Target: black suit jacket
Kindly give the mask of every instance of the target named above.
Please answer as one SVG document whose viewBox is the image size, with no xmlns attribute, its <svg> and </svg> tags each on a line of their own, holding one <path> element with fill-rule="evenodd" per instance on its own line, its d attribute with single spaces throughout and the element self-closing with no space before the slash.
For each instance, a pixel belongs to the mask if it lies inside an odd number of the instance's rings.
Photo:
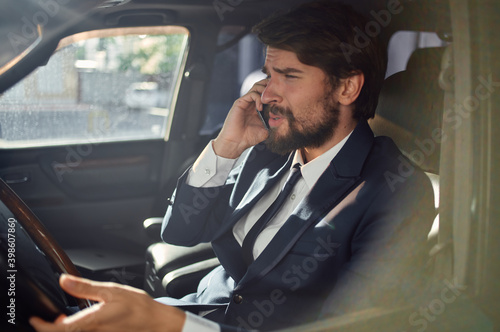
<svg viewBox="0 0 500 332">
<path fill-rule="evenodd" d="M 300 204 L 262 253 L 250 266 L 246 266 L 241 255 L 241 250 L 232 233 L 233 226 L 283 175 L 290 168 L 291 155 L 283 156 L 272 153 L 262 144 L 253 147 L 246 159 L 230 176 L 224 186 L 213 188 L 195 188 L 185 184 L 186 174 L 180 178 L 173 201 L 165 217 L 162 232 L 163 239 L 168 243 L 187 246 L 210 241 L 221 264 L 201 281 L 197 292 L 181 300 L 161 299 L 162 302 L 195 311 L 217 308 L 209 317 L 221 323 L 246 329 L 268 330 L 298 324 L 317 319 L 320 314 L 330 315 L 407 300 L 418 291 L 426 238 L 435 214 L 432 188 L 426 175 L 406 159 L 388 137 L 374 137 L 366 121 L 361 121 L 308 195 Z"/>
</svg>

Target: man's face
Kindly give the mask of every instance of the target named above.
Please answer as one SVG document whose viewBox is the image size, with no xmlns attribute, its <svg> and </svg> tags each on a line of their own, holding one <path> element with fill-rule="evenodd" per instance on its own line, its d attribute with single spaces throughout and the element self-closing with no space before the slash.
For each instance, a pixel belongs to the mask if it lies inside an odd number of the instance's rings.
<svg viewBox="0 0 500 332">
<path fill-rule="evenodd" d="M 266 104 L 264 110 L 269 117 L 269 137 L 266 142 L 271 151 L 282 154 L 301 148 L 316 148 L 321 146 L 333 136 L 335 129 L 338 125 L 339 112 L 334 90 L 328 82 L 327 77 L 321 69 L 301 63 L 294 52 L 268 47 L 266 59 L 263 70 L 269 78 L 266 88 L 262 94 L 262 102 Z"/>
</svg>

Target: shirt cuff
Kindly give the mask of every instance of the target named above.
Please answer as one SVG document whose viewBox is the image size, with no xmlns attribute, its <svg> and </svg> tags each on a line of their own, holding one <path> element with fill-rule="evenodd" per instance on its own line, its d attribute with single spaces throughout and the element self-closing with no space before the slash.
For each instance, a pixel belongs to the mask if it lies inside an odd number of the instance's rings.
<svg viewBox="0 0 500 332">
<path fill-rule="evenodd" d="M 229 159 L 218 156 L 215 153 L 211 141 L 205 148 L 193 165 L 189 172 L 186 183 L 191 186 L 201 188 L 220 186 L 224 184 L 228 176 L 236 161 L 236 159 Z"/>
<path fill-rule="evenodd" d="M 221 332 L 220 326 L 216 323 L 207 319 L 201 317 L 190 312 L 186 312 L 186 318 L 185 322 L 183 326 L 182 332 Z"/>
</svg>

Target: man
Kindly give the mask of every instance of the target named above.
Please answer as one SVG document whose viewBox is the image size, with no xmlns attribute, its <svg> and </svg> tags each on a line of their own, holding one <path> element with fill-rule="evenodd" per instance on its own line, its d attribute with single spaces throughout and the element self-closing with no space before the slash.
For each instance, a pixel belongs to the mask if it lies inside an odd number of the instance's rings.
<svg viewBox="0 0 500 332">
<path fill-rule="evenodd" d="M 201 281 L 197 292 L 180 300 L 164 298 L 153 301 L 142 292 L 118 285 L 99 284 L 68 277 L 62 278 L 61 285 L 71 294 L 100 301 L 99 305 L 51 325 L 34 318 L 31 323 L 40 331 L 63 331 L 70 327 L 84 330 L 157 331 L 194 330 L 228 328 L 271 330 L 314 320 L 322 314 L 333 315 L 371 307 L 404 302 L 415 295 L 421 275 L 421 250 L 434 214 L 432 192 L 429 182 L 421 171 L 416 171 L 395 186 L 386 179 L 387 174 L 397 174 L 402 160 L 406 161 L 390 139 L 383 137 L 374 138 L 366 120 L 373 117 L 385 72 L 385 55 L 374 39 L 362 48 L 356 48 L 356 29 L 364 30 L 366 22 L 348 7 L 321 2 L 304 5 L 286 14 L 265 20 L 254 29 L 267 48 L 264 70 L 267 78 L 256 83 L 248 93 L 235 101 L 217 138 L 210 143 L 192 167 L 180 178 L 172 204 L 165 217 L 162 235 L 167 243 L 189 246 L 210 240 L 221 264 Z M 215 324 L 193 315 L 163 304 L 175 306 L 200 315 L 220 324 Z M 193 198 L 201 195 L 208 204 L 193 205 Z M 269 128 L 265 127 L 256 110 L 265 113 Z M 240 166 L 234 167 L 236 160 L 250 148 Z M 287 183 L 291 177 L 297 179 L 293 185 Z"/>
</svg>

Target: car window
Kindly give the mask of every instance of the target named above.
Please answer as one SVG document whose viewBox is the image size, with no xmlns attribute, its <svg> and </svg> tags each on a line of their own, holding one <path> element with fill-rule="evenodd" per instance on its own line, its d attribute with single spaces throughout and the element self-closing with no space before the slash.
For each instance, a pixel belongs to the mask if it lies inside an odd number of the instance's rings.
<svg viewBox="0 0 500 332">
<path fill-rule="evenodd" d="M 140 28 L 124 28 L 92 31 L 73 35 L 62 40 L 57 50 L 45 66 L 40 67 L 15 86 L 0 96 L 0 147 L 4 148 L 87 143 L 162 138 L 166 136 L 175 99 L 178 83 L 188 44 L 188 30 L 181 27 L 144 27 Z"/>
</svg>

